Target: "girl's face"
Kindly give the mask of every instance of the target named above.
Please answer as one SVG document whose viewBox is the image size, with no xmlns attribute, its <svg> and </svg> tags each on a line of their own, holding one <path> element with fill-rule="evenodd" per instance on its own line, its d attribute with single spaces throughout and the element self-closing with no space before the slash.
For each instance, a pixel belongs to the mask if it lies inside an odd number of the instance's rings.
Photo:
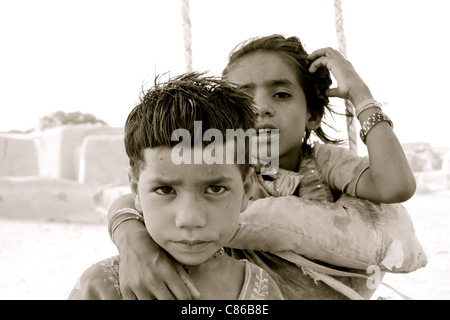
<svg viewBox="0 0 450 320">
<path fill-rule="evenodd" d="M 312 118 L 307 109 L 307 104 L 304 92 L 300 84 L 294 67 L 279 55 L 273 52 L 254 52 L 239 59 L 231 65 L 227 75 L 227 80 L 237 85 L 253 97 L 258 112 L 257 129 L 279 129 L 279 145 L 280 167 L 290 170 L 296 170 L 300 159 L 302 142 L 306 129 L 314 130 L 318 124 Z"/>
<path fill-rule="evenodd" d="M 247 201 L 248 184 L 244 183 L 240 169 L 237 164 L 175 164 L 172 160 L 172 147 L 159 147 L 144 149 L 145 165 L 139 172 L 139 177 L 134 177 L 133 172 L 129 171 L 131 179 L 130 183 L 137 209 L 143 212 L 149 234 L 156 242 L 179 262 L 186 265 L 197 265 L 202 263 L 212 256 L 217 250 L 227 244 L 234 234 L 238 225 L 239 213 L 245 209 Z"/>
</svg>

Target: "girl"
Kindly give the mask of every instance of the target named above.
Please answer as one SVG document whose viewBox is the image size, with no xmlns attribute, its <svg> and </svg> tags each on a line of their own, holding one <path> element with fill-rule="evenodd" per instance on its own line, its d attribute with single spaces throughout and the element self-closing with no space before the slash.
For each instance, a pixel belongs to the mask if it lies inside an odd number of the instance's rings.
<svg viewBox="0 0 450 320">
<path fill-rule="evenodd" d="M 279 128 L 280 142 L 279 160 L 281 168 L 297 172 L 306 152 L 309 152 L 308 138 L 313 131 L 323 142 L 335 142 L 324 133 L 321 127 L 322 118 L 329 102 L 328 97 L 337 97 L 350 100 L 356 108 L 356 113 L 362 127 L 361 136 L 368 149 L 369 165 L 365 168 L 357 165 L 354 172 L 346 172 L 350 167 L 343 164 L 349 160 L 326 164 L 331 172 L 326 172 L 329 186 L 333 189 L 371 201 L 385 203 L 399 203 L 407 200 L 415 193 L 415 180 L 401 146 L 392 129 L 392 124 L 387 116 L 381 112 L 380 104 L 374 100 L 369 89 L 356 72 L 350 63 L 338 52 L 330 48 L 317 50 L 308 56 L 297 38 L 293 37 L 286 39 L 280 36 L 272 36 L 253 40 L 238 47 L 230 56 L 229 62 L 223 73 L 227 80 L 237 85 L 253 97 L 258 110 L 257 129 L 272 128 Z M 319 145 L 311 150 L 315 158 L 320 158 L 322 153 L 340 153 L 337 157 L 327 154 L 331 161 L 354 156 L 345 149 Z M 333 72 L 339 87 L 330 89 L 331 82 L 329 71 Z M 340 183 L 341 180 L 354 179 L 350 184 Z M 348 175 L 344 179 L 340 175 Z M 361 162 L 358 158 L 355 163 Z"/>
<path fill-rule="evenodd" d="M 228 247 L 266 251 L 293 250 L 292 243 L 277 241 L 277 237 L 286 240 L 281 233 L 288 223 L 304 224 L 303 220 L 294 218 L 302 211 L 319 212 L 338 216 L 344 210 L 346 215 L 360 214 L 360 207 L 351 212 L 351 204 L 341 205 L 334 201 L 343 193 L 376 202 L 393 203 L 405 201 L 411 197 L 415 190 L 415 180 L 402 149 L 393 131 L 389 118 L 381 112 L 380 104 L 374 100 L 369 89 L 346 59 L 336 51 L 329 48 L 317 50 L 308 56 L 298 38 L 275 35 L 250 40 L 237 47 L 231 54 L 223 76 L 253 97 L 258 115 L 257 129 L 279 129 L 279 162 L 281 170 L 271 177 L 258 176 L 260 186 L 254 197 L 254 201 L 241 216 L 242 227 Z M 136 221 L 130 220 L 124 223 L 114 217 L 116 210 L 134 206 L 130 198 L 125 196 L 117 201 L 109 210 L 110 232 L 120 252 L 127 261 L 121 269 L 121 278 L 125 279 L 123 289 L 128 298 L 144 298 L 157 297 L 185 299 L 197 296 L 194 290 L 184 288 L 183 281 L 190 289 L 189 280 L 177 264 L 174 269 L 145 232 L 145 228 Z M 246 258 L 264 268 L 277 281 L 286 299 L 315 298 L 344 298 L 339 294 L 314 285 L 292 264 L 266 252 L 246 250 L 234 250 L 229 253 L 238 258 Z M 362 126 L 361 137 L 368 147 L 369 159 L 361 158 L 345 148 L 332 145 L 335 141 L 324 133 L 321 126 L 325 110 L 330 110 L 328 97 L 338 97 L 350 100 L 356 107 L 356 115 Z M 267 222 L 277 233 L 248 232 L 248 226 L 257 221 L 259 231 Z M 315 133 L 325 144 L 309 144 L 310 133 Z M 330 71 L 338 82 L 338 88 L 331 88 Z M 120 223 L 113 235 L 110 229 Z M 373 229 L 359 231 L 369 234 Z M 359 247 L 355 244 L 349 250 Z M 128 268 L 139 271 L 129 272 Z M 146 288 L 152 288 L 152 294 Z M 258 202 L 266 204 L 257 206 Z"/>
</svg>

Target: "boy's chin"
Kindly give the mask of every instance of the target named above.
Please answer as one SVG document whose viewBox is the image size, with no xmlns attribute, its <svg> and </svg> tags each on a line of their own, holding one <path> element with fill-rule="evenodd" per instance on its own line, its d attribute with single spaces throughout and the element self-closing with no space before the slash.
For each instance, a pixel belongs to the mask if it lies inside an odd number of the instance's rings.
<svg viewBox="0 0 450 320">
<path fill-rule="evenodd" d="M 198 267 L 204 263 L 209 259 L 209 257 L 203 258 L 205 257 L 187 257 L 183 256 L 185 257 L 180 257 L 175 259 L 184 266 L 190 268 L 194 268 Z"/>
<path fill-rule="evenodd" d="M 185 266 L 194 268 L 199 266 L 207 262 L 212 261 L 211 257 L 213 257 L 215 253 L 213 251 L 212 255 L 211 253 L 192 253 L 186 254 L 188 253 L 176 254 L 175 254 L 171 256 L 180 263 Z"/>
</svg>

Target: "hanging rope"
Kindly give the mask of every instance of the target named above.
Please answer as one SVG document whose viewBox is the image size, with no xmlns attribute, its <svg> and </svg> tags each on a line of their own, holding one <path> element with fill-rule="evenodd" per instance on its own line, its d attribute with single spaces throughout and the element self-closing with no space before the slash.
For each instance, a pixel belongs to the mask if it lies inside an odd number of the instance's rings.
<svg viewBox="0 0 450 320">
<path fill-rule="evenodd" d="M 342 10 L 341 6 L 342 0 L 334 0 L 335 20 L 335 24 L 336 32 L 338 40 L 339 50 L 344 57 L 347 57 L 346 48 L 346 42 L 344 30 L 344 26 Z M 353 117 L 347 116 L 346 123 L 347 121 L 347 130 L 348 134 L 349 146 L 350 150 L 357 152 L 357 136 L 355 122 Z M 345 100 L 346 111 L 349 113 L 354 113 L 354 107 L 349 100 Z"/>
<path fill-rule="evenodd" d="M 191 37 L 191 25 L 189 9 L 189 0 L 181 0 L 182 4 L 181 9 L 182 16 L 183 36 L 185 52 L 185 60 L 186 72 L 192 72 L 192 60 Z"/>
</svg>

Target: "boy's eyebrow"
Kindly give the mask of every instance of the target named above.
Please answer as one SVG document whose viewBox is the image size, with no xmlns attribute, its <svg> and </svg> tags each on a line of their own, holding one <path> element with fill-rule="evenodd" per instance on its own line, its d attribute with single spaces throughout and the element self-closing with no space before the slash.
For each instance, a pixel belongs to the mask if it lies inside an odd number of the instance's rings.
<svg viewBox="0 0 450 320">
<path fill-rule="evenodd" d="M 148 185 L 179 185 L 183 183 L 182 179 L 172 179 L 165 177 L 156 176 L 150 178 L 146 181 Z M 198 184 L 206 185 L 207 184 L 213 185 L 214 184 L 225 183 L 234 181 L 236 179 L 226 176 L 220 175 L 212 178 L 202 180 L 200 179 L 198 180 Z"/>
<path fill-rule="evenodd" d="M 205 179 L 205 180 L 201 182 L 204 184 L 217 184 L 222 183 L 233 182 L 235 179 L 229 177 L 223 176 L 219 176 L 209 179 Z"/>
<path fill-rule="evenodd" d="M 146 181 L 148 185 L 177 185 L 181 184 L 181 179 L 170 179 L 166 177 L 162 177 L 156 176 L 150 178 Z"/>
</svg>

